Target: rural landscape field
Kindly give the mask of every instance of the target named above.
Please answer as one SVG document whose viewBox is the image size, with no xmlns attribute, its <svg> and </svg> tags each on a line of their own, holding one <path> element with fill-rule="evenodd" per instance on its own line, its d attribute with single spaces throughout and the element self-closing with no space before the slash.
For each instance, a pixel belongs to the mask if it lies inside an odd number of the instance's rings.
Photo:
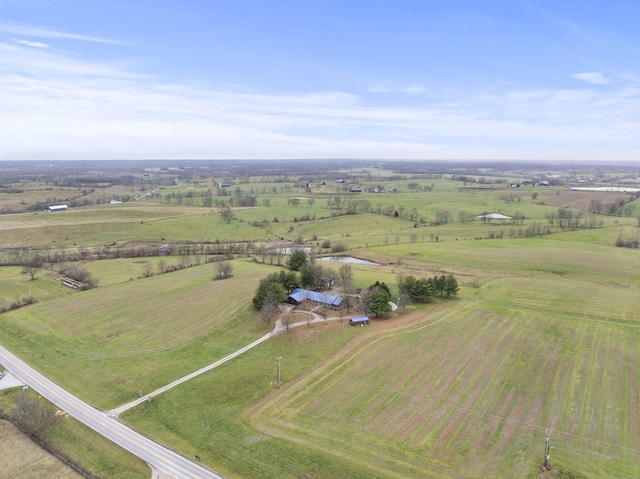
<svg viewBox="0 0 640 479">
<path fill-rule="evenodd" d="M 227 478 L 337 479 L 342 478 L 636 478 L 640 470 L 640 167 L 551 163 L 208 161 L 148 161 L 119 161 L 0 163 L 0 344 L 60 386 L 100 411 L 111 411 L 238 351 L 283 324 L 282 331 L 229 361 L 127 410 L 120 421 Z M 45 439 L 54 449 L 96 478 L 152 477 L 151 467 L 60 411 Z M 265 277 L 290 270 L 293 252 L 303 252 L 307 262 L 332 280 L 315 283 L 322 294 L 349 298 L 348 308 L 280 303 L 278 312 L 268 316 L 253 301 Z M 406 280 L 455 277 L 459 290 L 420 301 L 406 292 Z M 17 414 L 22 394 L 38 399 L 39 391 L 0 387 L 0 412 L 9 417 Z M 393 308 L 377 311 L 367 297 L 377 291 L 384 284 Z M 349 319 L 369 315 L 367 326 L 351 327 Z M 24 448 L 17 440 L 2 449 Z M 28 470 L 31 453 L 24 453 L 24 468 Z"/>
</svg>

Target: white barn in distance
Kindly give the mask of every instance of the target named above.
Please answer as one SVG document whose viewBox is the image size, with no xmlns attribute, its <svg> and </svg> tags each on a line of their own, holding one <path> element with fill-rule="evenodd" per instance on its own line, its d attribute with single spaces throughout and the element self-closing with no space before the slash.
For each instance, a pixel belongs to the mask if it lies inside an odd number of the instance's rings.
<svg viewBox="0 0 640 479">
<path fill-rule="evenodd" d="M 489 213 L 491 214 L 481 215 L 477 217 L 484 220 L 500 220 L 504 221 L 511 220 L 512 218 L 508 216 L 497 213 Z"/>
<path fill-rule="evenodd" d="M 69 208 L 68 207 L 67 205 L 51 205 L 53 206 L 49 206 L 47 210 L 48 212 L 65 211 Z"/>
</svg>

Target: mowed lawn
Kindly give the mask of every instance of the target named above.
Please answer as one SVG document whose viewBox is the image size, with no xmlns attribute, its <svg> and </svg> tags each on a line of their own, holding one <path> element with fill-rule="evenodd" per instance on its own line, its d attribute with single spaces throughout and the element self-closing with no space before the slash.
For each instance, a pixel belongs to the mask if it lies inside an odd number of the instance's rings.
<svg viewBox="0 0 640 479">
<path fill-rule="evenodd" d="M 276 269 L 244 261 L 234 261 L 234 277 L 226 280 L 211 281 L 216 273 L 212 264 L 206 264 L 180 271 L 64 296 L 5 313 L 0 324 L 4 344 L 66 388 L 98 407 L 109 408 L 137 397 L 140 390 L 148 392 L 216 360 L 246 345 L 267 331 L 266 327 L 257 320 L 249 305 L 259 279 Z"/>
<path fill-rule="evenodd" d="M 431 477 L 470 478 L 481 477 L 508 478 L 537 477 L 537 466 L 541 461 L 546 427 L 551 431 L 552 457 L 555 467 L 584 478 L 636 477 L 640 474 L 639 361 L 640 318 L 637 311 L 633 323 L 625 325 L 546 312 L 542 301 L 534 307 L 505 308 L 507 301 L 502 297 L 491 307 L 491 297 L 486 306 L 470 301 L 438 314 L 428 315 L 413 328 L 381 333 L 359 347 L 290 384 L 251 410 L 251 422 L 259 431 L 358 465 L 359 477 L 418 478 Z M 608 308 L 593 312 L 594 317 L 609 315 Z M 579 299 L 589 303 L 589 289 Z M 328 474 L 321 477 L 341 477 Z"/>
</svg>

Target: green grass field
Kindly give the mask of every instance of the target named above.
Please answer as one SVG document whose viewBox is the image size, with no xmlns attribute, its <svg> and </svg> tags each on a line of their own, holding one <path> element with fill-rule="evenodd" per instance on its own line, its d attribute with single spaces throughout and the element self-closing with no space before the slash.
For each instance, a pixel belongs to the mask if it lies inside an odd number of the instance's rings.
<svg viewBox="0 0 640 479">
<path fill-rule="evenodd" d="M 569 206 L 589 201 L 563 188 L 511 188 L 504 184 L 476 184 L 446 179 L 380 179 L 389 172 L 363 169 L 362 187 L 384 184 L 385 192 L 341 196 L 403 211 L 417 210 L 427 223 L 372 212 L 332 217 L 326 199 L 340 190 L 333 182 L 306 192 L 295 183 L 262 182 L 238 185 L 257 196 L 257 207 L 234 209 L 235 219 L 225 223 L 216 207 L 202 207 L 203 198 L 169 202 L 161 198 L 111 205 L 89 206 L 58 213 L 0 215 L 1 247 L 97 248 L 109 244 L 164 244 L 181 241 L 254 241 L 261 244 L 300 237 L 316 252 L 329 253 L 322 241 L 345 244 L 348 254 L 379 262 L 380 266 L 352 265 L 355 287 L 364 288 L 378 280 L 389 284 L 395 297 L 397 273 L 425 277 L 443 273 L 456 275 L 461 285 L 460 297 L 427 305 L 405 305 L 390 317 L 362 328 L 351 328 L 345 320 L 304 326 L 272 339 L 228 363 L 153 399 L 123 417 L 137 428 L 189 456 L 200 455 L 205 464 L 231 478 L 535 478 L 542 458 L 545 428 L 550 428 L 555 477 L 591 478 L 610 477 L 633 478 L 640 474 L 639 368 L 640 360 L 640 257 L 635 249 L 614 247 L 621 228 L 637 229 L 636 218 L 598 215 L 603 227 L 524 237 L 518 232 L 535 221 L 546 225 L 546 215 L 567 201 Z M 114 259 L 81 262 L 99 283 L 98 289 L 74 293 L 48 278 L 43 270 L 33 282 L 17 267 L 0 267 L 0 297 L 10 301 L 31 292 L 39 303 L 0 314 L 1 342 L 61 385 L 99 408 L 109 409 L 149 392 L 247 345 L 269 330 L 249 305 L 259 280 L 278 269 L 242 255 L 233 260 L 234 277 L 214 282 L 215 268 L 210 263 L 160 275 L 157 263 L 178 264 L 181 258 L 176 256 Z M 480 214 L 487 211 L 526 215 L 523 225 L 458 222 L 458 213 Z M 213 182 L 206 180 L 164 187 L 162 194 L 208 191 Z M 430 224 L 443 209 L 456 220 L 443 226 Z M 282 384 L 276 384 L 276 358 L 282 356 Z M 431 192 L 408 189 L 411 182 L 432 186 Z M 511 193 L 520 198 L 508 203 L 503 197 Z M 339 262 L 320 264 L 338 271 Z M 291 206 L 290 198 L 301 198 L 299 206 Z M 146 264 L 154 275 L 143 278 Z"/>
<path fill-rule="evenodd" d="M 263 326 L 248 309 L 248 303 L 260 277 L 267 275 L 274 268 L 246 262 L 234 262 L 234 278 L 212 282 L 215 272 L 212 265 L 208 264 L 132 282 L 126 282 L 58 298 L 6 313 L 0 319 L 3 343 L 27 359 L 40 370 L 55 378 L 63 386 L 100 408 L 109 408 L 136 398 L 139 390 L 150 391 L 217 360 L 254 340 L 266 332 Z M 247 291 L 247 296 L 241 295 L 239 291 Z"/>
</svg>

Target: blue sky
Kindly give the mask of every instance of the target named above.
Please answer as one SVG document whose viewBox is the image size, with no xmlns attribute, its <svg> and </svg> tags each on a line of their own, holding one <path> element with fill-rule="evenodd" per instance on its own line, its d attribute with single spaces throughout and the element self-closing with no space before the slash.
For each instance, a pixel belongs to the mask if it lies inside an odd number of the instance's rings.
<svg viewBox="0 0 640 479">
<path fill-rule="evenodd" d="M 0 160 L 62 159 L 233 158 L 515 159 L 640 161 L 640 2 L 621 0 L 606 2 L 551 1 L 313 0 L 282 1 L 154 0 L 0 0 Z"/>
</svg>

